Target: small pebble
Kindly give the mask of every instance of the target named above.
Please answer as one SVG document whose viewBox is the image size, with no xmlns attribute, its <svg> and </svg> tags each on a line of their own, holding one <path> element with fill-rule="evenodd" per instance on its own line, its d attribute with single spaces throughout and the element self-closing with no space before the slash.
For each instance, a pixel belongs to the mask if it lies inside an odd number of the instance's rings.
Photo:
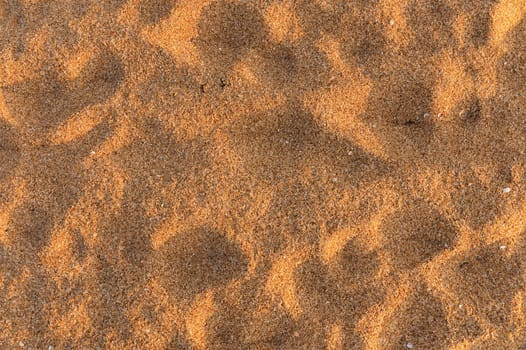
<svg viewBox="0 0 526 350">
<path fill-rule="evenodd" d="M 503 192 L 506 193 L 510 193 L 511 192 L 511 188 L 507 187 L 503 189 Z"/>
<path fill-rule="evenodd" d="M 429 113 L 425 113 L 424 116 L 425 120 L 426 119 L 430 117 L 430 114 Z"/>
<path fill-rule="evenodd" d="M 20 347 L 24 347 L 24 343 L 21 341 L 20 340 L 19 345 Z"/>
<path fill-rule="evenodd" d="M 409 343 L 406 344 L 406 346 L 408 349 L 412 349 L 413 348 L 413 344 L 409 342 Z"/>
<path fill-rule="evenodd" d="M 394 19 L 391 19 L 389 22 L 389 23 L 391 26 L 394 25 L 395 22 Z"/>
<path fill-rule="evenodd" d="M 507 248 L 506 245 L 503 245 L 499 247 L 501 250 L 505 250 Z"/>
</svg>

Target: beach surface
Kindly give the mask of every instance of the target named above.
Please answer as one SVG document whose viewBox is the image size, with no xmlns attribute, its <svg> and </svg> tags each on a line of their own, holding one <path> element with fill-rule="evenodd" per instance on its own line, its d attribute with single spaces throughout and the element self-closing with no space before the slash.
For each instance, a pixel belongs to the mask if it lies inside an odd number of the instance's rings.
<svg viewBox="0 0 526 350">
<path fill-rule="evenodd" d="M 526 349 L 526 0 L 0 0 L 0 349 L 264 349 L 439 350 Z"/>
</svg>

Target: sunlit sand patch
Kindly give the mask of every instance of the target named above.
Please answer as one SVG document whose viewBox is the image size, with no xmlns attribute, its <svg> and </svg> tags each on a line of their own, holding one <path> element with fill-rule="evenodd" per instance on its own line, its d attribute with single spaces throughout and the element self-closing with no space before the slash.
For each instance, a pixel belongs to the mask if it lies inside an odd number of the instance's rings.
<svg viewBox="0 0 526 350">
<path fill-rule="evenodd" d="M 494 242 L 507 241 L 511 243 L 510 249 L 512 249 L 515 244 L 519 243 L 526 230 L 526 203 L 519 203 L 513 206 L 513 209 L 510 209 L 499 216 L 492 222 L 490 226 L 486 228 L 487 232 L 485 243 L 489 245 Z M 502 196 L 507 195 L 504 191 L 501 193 L 495 191 L 495 195 Z"/>
<path fill-rule="evenodd" d="M 11 201 L 0 206 L 0 246 L 2 245 L 7 246 L 11 243 L 7 231 L 8 224 L 12 213 L 22 202 L 25 196 L 26 189 L 26 181 L 20 180 L 13 184 L 12 188 L 11 197 Z"/>
<path fill-rule="evenodd" d="M 236 63 L 233 70 L 235 75 L 239 76 L 243 80 L 249 84 L 254 87 L 261 86 L 261 82 L 258 79 L 251 64 L 251 58 L 248 54 L 248 58 L 240 61 Z"/>
<path fill-rule="evenodd" d="M 504 40 L 508 32 L 509 32 L 523 19 L 526 14 L 526 3 L 522 0 L 501 0 L 494 8 L 492 12 L 492 20 L 491 37 L 490 41 L 492 46 L 496 47 L 500 47 L 504 44 Z"/>
<path fill-rule="evenodd" d="M 459 14 L 455 20 L 454 25 L 455 39 L 459 42 L 459 46 L 464 47 L 466 44 L 466 36 L 467 26 L 469 22 L 469 18 L 467 14 L 463 13 Z"/>
<path fill-rule="evenodd" d="M 379 16 L 384 23 L 386 23 L 385 28 L 386 35 L 390 41 L 389 44 L 396 49 L 407 47 L 410 43 L 413 35 L 411 29 L 407 23 L 405 14 L 404 12 L 407 5 L 407 1 L 393 0 L 381 0 L 379 3 Z"/>
<path fill-rule="evenodd" d="M 265 20 L 270 29 L 270 34 L 275 41 L 280 42 L 293 42 L 301 38 L 303 32 L 300 24 L 293 10 L 294 2 L 290 0 L 284 0 L 286 1 L 274 2 L 265 10 Z"/>
<path fill-rule="evenodd" d="M 47 268 L 54 272 L 51 273 L 57 278 L 58 285 L 64 277 L 73 275 L 73 269 L 75 261 L 71 250 L 72 240 L 69 230 L 62 230 L 52 230 L 56 233 L 53 233 L 43 259 L 43 262 Z"/>
<path fill-rule="evenodd" d="M 196 299 L 192 305 L 186 320 L 186 326 L 189 337 L 196 349 L 207 349 L 207 332 L 206 328 L 207 320 L 215 313 L 214 296 L 213 291 L 210 290 L 196 297 Z"/>
<path fill-rule="evenodd" d="M 16 119 L 14 118 L 10 112 L 5 100 L 3 96 L 1 86 L 0 88 L 0 118 L 6 121 L 12 126 L 17 127 L 18 123 Z"/>
<path fill-rule="evenodd" d="M 320 241 L 320 253 L 321 257 L 326 264 L 331 263 L 334 258 L 344 249 L 348 241 L 356 237 L 359 241 L 365 234 L 368 238 L 368 243 L 373 246 L 375 245 L 374 241 L 378 241 L 378 237 L 375 237 L 380 230 L 382 219 L 388 214 L 384 211 L 380 211 L 374 214 L 374 216 L 356 224 L 351 227 L 340 230 L 335 232 L 325 240 Z"/>
<path fill-rule="evenodd" d="M 162 333 L 165 339 L 164 343 L 169 343 L 174 333 L 184 334 L 186 331 L 185 318 L 187 305 L 183 310 L 183 306 L 179 305 L 170 297 L 168 292 L 164 289 L 156 278 L 152 278 L 145 287 L 145 301 L 152 303 L 154 305 L 158 305 L 157 323 L 158 327 L 156 331 Z"/>
<path fill-rule="evenodd" d="M 29 49 L 21 57 L 17 59 L 6 50 L 4 53 L 0 52 L 0 59 L 3 63 L 0 67 L 0 85 L 9 85 L 33 78 L 39 72 L 46 61 L 47 57 L 44 49 L 49 38 L 49 33 L 44 30 L 37 32 L 32 38 L 27 38 L 27 42 L 26 47 Z"/>
<path fill-rule="evenodd" d="M 75 54 L 65 58 L 64 67 L 65 79 L 73 80 L 79 77 L 82 72 L 84 68 L 93 58 L 95 53 L 95 49 L 91 48 L 84 48 L 79 48 L 79 52 L 75 52 Z"/>
<path fill-rule="evenodd" d="M 104 117 L 105 111 L 104 112 L 105 107 L 97 106 L 97 105 L 81 111 L 72 116 L 58 127 L 50 137 L 53 143 L 58 144 L 66 144 L 79 138 L 89 133 L 94 128 L 102 122 Z"/>
<path fill-rule="evenodd" d="M 284 256 L 278 258 L 273 265 L 266 284 L 266 290 L 272 296 L 280 298 L 288 312 L 295 318 L 298 318 L 302 312 L 301 306 L 298 301 L 294 275 L 296 269 L 301 263 L 305 261 L 308 255 L 308 248 L 304 248 L 303 250 L 296 251 L 288 253 Z"/>
<path fill-rule="evenodd" d="M 152 233 L 151 242 L 152 247 L 156 250 L 160 249 L 167 241 L 179 232 L 182 232 L 188 229 L 184 224 L 180 217 L 177 213 L 174 213 L 171 218 L 158 229 Z"/>
<path fill-rule="evenodd" d="M 486 234 L 487 228 L 480 230 L 476 230 L 470 227 L 463 216 L 456 213 L 455 206 L 451 195 L 456 189 L 455 185 L 457 178 L 453 173 L 440 171 L 432 167 L 422 170 L 415 174 L 414 183 L 415 192 L 412 194 L 418 197 L 426 198 L 443 217 L 448 220 L 458 233 L 458 237 L 455 242 L 455 251 L 469 251 L 473 246 L 481 243 L 483 235 L 480 233 Z"/>
<path fill-rule="evenodd" d="M 357 67 L 351 68 L 341 59 L 339 43 L 330 38 L 326 38 L 318 43 L 327 55 L 336 72 L 343 76 L 339 78 L 335 78 L 334 82 L 329 88 L 323 88 L 311 93 L 307 93 L 304 99 L 305 106 L 319 119 L 319 123 L 331 131 L 358 144 L 365 150 L 381 158 L 385 158 L 385 152 L 382 144 L 374 133 L 359 117 L 365 111 L 371 86 L 370 82 L 360 71 Z"/>
<path fill-rule="evenodd" d="M 53 310 L 53 311 L 49 318 L 54 333 L 57 338 L 66 341 L 72 339 L 78 342 L 91 330 L 93 326 L 89 314 L 89 307 L 86 303 L 79 300 L 70 301 L 72 304 L 65 314 L 61 314 L 61 310 Z"/>
<path fill-rule="evenodd" d="M 333 324 L 328 335 L 327 344 L 327 350 L 338 350 L 343 349 L 342 332 L 342 326 L 336 323 L 334 324 Z"/>
<path fill-rule="evenodd" d="M 90 157 L 86 158 L 84 162 L 84 166 L 88 168 L 93 165 L 94 159 L 102 157 L 107 156 L 125 147 L 130 144 L 133 140 L 133 136 L 137 131 L 132 123 L 127 120 L 124 117 L 123 120 L 118 123 L 111 136 L 107 139 L 98 147 L 90 152 Z"/>
<path fill-rule="evenodd" d="M 412 283 L 407 275 L 404 275 L 398 285 L 388 289 L 388 293 L 381 305 L 376 305 L 369 309 L 368 313 L 360 320 L 357 326 L 357 330 L 362 332 L 367 335 L 364 340 L 365 349 L 370 350 L 383 349 L 388 348 L 388 345 L 392 345 L 387 338 L 385 333 L 388 333 L 387 328 L 391 319 L 396 318 L 396 312 L 409 296 L 410 294 L 410 286 Z"/>
<path fill-rule="evenodd" d="M 441 66 L 441 79 L 435 84 L 433 103 L 433 108 L 436 113 L 442 113 L 440 121 L 457 119 L 459 117 L 450 113 L 460 102 L 470 97 L 473 93 L 474 86 L 472 77 L 465 71 L 465 63 L 463 59 L 454 56 L 453 53 L 449 52 L 443 56 Z"/>
<path fill-rule="evenodd" d="M 197 1 L 191 0 L 182 0 L 177 6 L 169 18 L 165 20 L 156 27 L 145 29 L 142 34 L 149 41 L 153 44 L 161 47 L 168 51 L 177 61 L 188 65 L 193 68 L 197 68 L 200 63 L 200 55 L 192 40 L 198 35 L 197 26 L 202 9 L 210 3 L 210 0 L 201 0 Z"/>
</svg>

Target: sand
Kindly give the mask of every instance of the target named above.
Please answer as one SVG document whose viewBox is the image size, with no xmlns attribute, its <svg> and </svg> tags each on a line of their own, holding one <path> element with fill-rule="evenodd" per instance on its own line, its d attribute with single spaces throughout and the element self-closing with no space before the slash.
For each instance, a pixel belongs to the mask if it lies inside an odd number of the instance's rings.
<svg viewBox="0 0 526 350">
<path fill-rule="evenodd" d="M 522 0 L 61 0 L 0 0 L 0 349 L 452 349 L 526 349 L 526 2 Z"/>
</svg>

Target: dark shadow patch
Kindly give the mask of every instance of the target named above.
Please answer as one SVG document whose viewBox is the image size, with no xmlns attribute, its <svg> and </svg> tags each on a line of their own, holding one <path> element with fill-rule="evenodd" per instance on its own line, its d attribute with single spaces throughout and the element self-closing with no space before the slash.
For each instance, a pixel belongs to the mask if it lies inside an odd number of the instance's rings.
<svg viewBox="0 0 526 350">
<path fill-rule="evenodd" d="M 227 285 L 231 280 L 240 277 L 247 269 L 247 259 L 239 246 L 222 235 L 208 228 L 197 230 L 178 234 L 165 243 L 160 252 L 163 266 L 161 271 L 162 281 L 171 292 L 178 297 L 190 300 L 196 295 L 210 288 Z"/>
<path fill-rule="evenodd" d="M 496 216 L 500 214 L 503 200 L 499 193 L 480 182 L 474 173 L 469 171 L 459 179 L 459 183 L 455 186 L 455 190 L 451 194 L 453 204 L 457 217 L 465 222 L 474 229 L 479 230 L 488 223 L 493 221 Z"/>
<path fill-rule="evenodd" d="M 378 254 L 376 251 L 370 252 L 364 252 L 363 248 L 358 247 L 352 239 L 345 246 L 338 259 L 339 267 L 343 274 L 342 276 L 346 284 L 355 288 L 359 287 L 368 282 L 374 277 L 380 265 L 380 262 L 378 258 Z"/>
<path fill-rule="evenodd" d="M 433 54 L 447 47 L 451 47 L 457 45 L 452 30 L 455 18 L 453 9 L 447 5 L 445 0 L 413 0 L 408 5 L 406 9 L 406 15 L 408 24 L 412 28 L 415 38 L 412 42 L 412 49 L 421 54 Z"/>
<path fill-rule="evenodd" d="M 88 287 L 95 291 L 95 297 L 89 299 L 88 315 L 93 324 L 93 327 L 96 332 L 91 339 L 97 344 L 105 344 L 112 333 L 120 339 L 130 339 L 132 336 L 132 326 L 129 319 L 126 314 L 126 308 L 135 301 L 133 297 L 133 293 L 128 293 L 121 287 L 125 285 L 131 285 L 130 282 L 135 283 L 145 282 L 140 280 L 130 281 L 130 274 L 128 270 L 100 256 L 94 271 L 97 273 L 95 280 L 87 283 L 94 283 Z"/>
<path fill-rule="evenodd" d="M 396 268 L 411 269 L 432 260 L 436 256 L 453 246 L 457 237 L 457 233 L 453 226 L 435 210 L 423 201 L 420 201 L 410 204 L 410 208 L 387 217 L 382 224 L 382 231 L 386 241 L 386 247 L 396 267 Z"/>
<path fill-rule="evenodd" d="M 361 11 L 356 11 L 342 24 L 342 28 L 346 28 L 341 32 L 342 42 L 342 51 L 347 59 L 353 63 L 357 63 L 361 67 L 363 67 L 366 74 L 371 74 L 378 73 L 386 48 L 387 42 L 383 34 L 384 30 L 382 23 L 378 22 L 374 19 L 374 14 L 367 15 Z"/>
<path fill-rule="evenodd" d="M 49 241 L 50 237 L 50 231 L 52 227 L 52 214 L 43 209 L 39 206 L 33 205 L 28 203 L 28 204 L 18 208 L 13 212 L 8 225 L 8 231 L 12 234 L 16 234 L 17 238 L 22 240 L 24 244 L 33 251 L 39 251 L 45 247 Z"/>
<path fill-rule="evenodd" d="M 206 62 L 212 64 L 214 68 L 224 71 L 230 69 L 234 63 L 242 57 L 249 50 L 263 45 L 267 34 L 265 24 L 261 12 L 248 2 L 215 1 L 203 10 L 198 25 L 198 37 L 195 42 L 202 55 Z"/>
<path fill-rule="evenodd" d="M 484 11 L 476 11 L 471 18 L 467 34 L 468 38 L 473 44 L 477 48 L 481 47 L 487 44 L 489 37 L 491 21 L 491 16 L 490 9 Z"/>
<path fill-rule="evenodd" d="M 265 76 L 273 83 L 278 86 L 288 85 L 296 81 L 299 63 L 294 49 L 289 46 L 279 44 L 274 46 L 273 46 L 267 50 L 264 50 L 260 53 L 263 59 L 262 72 L 261 74 Z"/>
<path fill-rule="evenodd" d="M 339 269 L 337 269 L 336 275 L 325 265 L 316 259 L 310 259 L 298 267 L 294 274 L 296 283 L 299 302 L 314 320 L 321 320 L 328 324 L 338 320 L 345 320 L 349 329 L 352 329 L 351 325 L 355 323 L 367 309 L 382 299 L 384 293 L 379 286 L 375 286 L 371 281 L 362 281 L 361 288 L 353 290 L 350 293 L 341 283 L 340 276 L 338 276 Z M 376 288 L 375 293 L 369 290 Z M 373 271 L 368 271 L 365 273 L 370 273 Z"/>
<path fill-rule="evenodd" d="M 429 83 L 422 76 L 403 68 L 398 68 L 388 73 L 377 82 L 369 95 L 367 107 L 361 118 L 370 126 L 373 122 L 382 126 L 375 131 L 394 144 L 390 149 L 394 156 L 407 156 L 407 154 L 415 154 L 419 156 L 425 154 L 433 137 L 435 127 L 430 115 L 433 98 L 433 90 Z"/>
<path fill-rule="evenodd" d="M 20 158 L 20 151 L 17 136 L 18 134 L 15 128 L 0 119 L 0 181 L 1 181 L 8 176 L 14 172 L 19 162 Z"/>
<path fill-rule="evenodd" d="M 526 49 L 524 44 L 526 41 L 526 17 L 507 35 L 507 41 L 508 50 L 499 61 L 497 68 L 498 75 L 500 84 L 507 89 L 508 89 L 515 95 L 524 97 L 526 93 Z"/>
<path fill-rule="evenodd" d="M 75 204 L 81 194 L 87 178 L 82 162 L 89 151 L 104 141 L 110 131 L 107 123 L 101 123 L 85 136 L 67 145 L 59 145 L 55 146 L 43 145 L 34 148 L 27 152 L 27 164 L 19 167 L 20 176 L 27 179 L 26 196 L 23 203 L 13 211 L 8 227 L 10 235 L 18 235 L 23 239 L 14 241 L 21 244 L 23 249 L 29 249 L 30 252 L 37 253 L 46 246 L 49 240 L 53 227 L 60 226 L 64 219 L 68 210 Z"/>
<path fill-rule="evenodd" d="M 177 0 L 144 0 L 138 5 L 140 16 L 142 21 L 148 24 L 153 24 L 157 23 L 161 21 L 169 16 L 172 10 L 177 4 Z"/>
<path fill-rule="evenodd" d="M 468 340 L 468 341 L 476 339 L 484 334 L 484 330 L 478 322 L 473 316 L 469 315 L 465 308 L 456 307 L 453 312 L 448 315 L 448 324 L 450 328 L 450 331 L 452 343 L 459 343 Z"/>
<path fill-rule="evenodd" d="M 71 115 L 89 106 L 103 102 L 112 96 L 120 85 L 123 78 L 123 71 L 119 59 L 111 53 L 107 52 L 98 56 L 87 64 L 77 79 L 67 83 L 63 82 L 56 76 L 51 74 L 41 79 L 26 81 L 13 85 L 3 87 L 4 96 L 9 109 L 15 119 L 21 123 L 24 127 L 31 128 L 33 132 L 44 132 L 59 125 Z"/>
<path fill-rule="evenodd" d="M 364 181 L 371 181 L 387 172 L 387 165 L 364 151 L 358 146 L 344 139 L 325 131 L 317 125 L 312 115 L 304 110 L 299 102 L 291 101 L 283 107 L 268 111 L 245 118 L 231 128 L 230 135 L 232 140 L 238 147 L 246 162 L 249 169 L 256 172 L 257 176 L 263 179 L 273 181 L 282 181 L 286 178 L 295 177 L 301 172 L 301 166 L 328 167 L 333 171 L 333 176 L 344 185 L 351 186 L 358 186 Z"/>
<path fill-rule="evenodd" d="M 79 77 L 74 83 L 75 88 L 71 92 L 72 98 L 79 99 L 82 107 L 79 106 L 79 109 L 89 105 L 97 104 L 106 100 L 116 93 L 124 77 L 124 72 L 122 63 L 116 55 L 107 50 L 90 61 L 83 69 Z"/>
<path fill-rule="evenodd" d="M 425 286 L 420 285 L 412 296 L 408 300 L 388 323 L 385 331 L 388 344 L 384 349 L 407 349 L 409 343 L 416 349 L 424 349 L 437 350 L 446 349 L 449 344 L 449 329 L 442 302 L 427 290 Z"/>
<path fill-rule="evenodd" d="M 163 349 L 165 350 L 193 350 L 193 348 L 185 338 L 178 332 L 176 334 L 172 336 L 171 340 L 168 345 Z"/>
<path fill-rule="evenodd" d="M 487 0 L 483 1 L 473 0 L 453 0 L 451 4 L 456 13 L 465 15 L 467 19 L 467 25 L 464 40 L 466 46 L 471 46 L 475 48 L 479 48 L 487 44 L 489 38 L 491 22 L 491 14 L 494 6 L 499 0 Z"/>
<path fill-rule="evenodd" d="M 452 276 L 444 275 L 443 277 L 456 293 L 465 297 L 470 304 L 465 307 L 471 307 L 477 316 L 483 317 L 495 325 L 502 326 L 510 322 L 514 295 L 525 287 L 522 275 L 524 264 L 519 254 L 508 256 L 505 250 L 500 249 L 499 244 L 493 244 L 479 250 L 459 258 L 452 267 Z"/>
</svg>

